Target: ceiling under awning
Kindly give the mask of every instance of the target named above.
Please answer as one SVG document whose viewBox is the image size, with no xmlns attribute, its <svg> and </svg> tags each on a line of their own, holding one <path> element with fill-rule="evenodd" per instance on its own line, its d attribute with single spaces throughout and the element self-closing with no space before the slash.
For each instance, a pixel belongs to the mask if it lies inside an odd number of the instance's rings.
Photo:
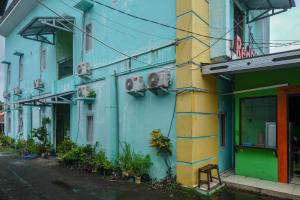
<svg viewBox="0 0 300 200">
<path fill-rule="evenodd" d="M 295 50 L 278 53 L 255 57 L 251 58 L 235 60 L 206 65 L 202 66 L 202 73 L 207 75 L 210 74 L 214 74 L 221 75 L 241 73 L 253 71 L 266 70 L 278 69 L 290 67 L 300 67 L 300 49 Z"/>
<path fill-rule="evenodd" d="M 30 99 L 22 100 L 18 101 L 17 103 L 21 105 L 28 106 L 49 106 L 57 104 L 71 104 L 73 103 L 72 99 L 72 95 L 76 92 L 73 91 L 69 91 L 71 92 L 68 92 L 57 94 L 38 96 Z"/>
<path fill-rule="evenodd" d="M 247 12 L 252 11 L 259 11 L 261 12 L 251 19 L 249 19 L 249 14 L 247 19 L 247 23 L 250 23 L 259 20 L 276 15 L 285 12 L 293 7 L 296 7 L 295 0 L 237 0 L 240 4 L 244 5 L 245 9 L 246 7 Z"/>
<path fill-rule="evenodd" d="M 24 38 L 50 44 L 55 44 L 55 33 L 59 30 L 67 31 L 68 32 L 73 32 L 73 28 L 74 18 L 72 17 L 63 17 L 65 18 L 59 17 L 36 17 L 30 22 L 21 30 L 19 34 Z"/>
</svg>

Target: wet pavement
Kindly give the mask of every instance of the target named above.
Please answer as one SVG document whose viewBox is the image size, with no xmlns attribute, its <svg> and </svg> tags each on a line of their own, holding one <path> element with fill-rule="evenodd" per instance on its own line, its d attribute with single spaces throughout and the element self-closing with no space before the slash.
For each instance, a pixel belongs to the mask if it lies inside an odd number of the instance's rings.
<svg viewBox="0 0 300 200">
<path fill-rule="evenodd" d="M 203 199 L 195 194 L 180 192 L 176 192 L 173 194 L 151 189 L 148 185 L 143 184 L 139 185 L 132 183 L 106 180 L 97 174 L 91 174 L 75 170 L 71 170 L 60 166 L 53 160 L 38 159 L 32 160 L 25 160 L 15 155 L 0 153 L 0 200 L 129 200 L 136 199 L 145 200 L 149 199 L 162 200 L 176 199 L 184 200 Z M 248 200 L 275 199 L 243 192 L 226 190 L 213 197 L 214 200 Z"/>
</svg>

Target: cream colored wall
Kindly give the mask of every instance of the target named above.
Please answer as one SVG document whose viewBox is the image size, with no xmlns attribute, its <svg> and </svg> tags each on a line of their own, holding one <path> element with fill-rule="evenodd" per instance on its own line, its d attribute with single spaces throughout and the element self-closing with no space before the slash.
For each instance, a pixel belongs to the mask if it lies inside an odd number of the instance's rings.
<svg viewBox="0 0 300 200">
<path fill-rule="evenodd" d="M 207 93 L 195 91 L 177 95 L 176 133 L 177 137 L 177 150 L 176 154 L 177 164 L 177 181 L 186 186 L 193 186 L 197 184 L 197 172 L 200 167 L 209 164 L 217 164 L 218 146 L 217 140 L 218 126 L 218 107 L 216 91 L 217 83 L 214 77 L 203 76 L 198 64 L 203 63 L 209 63 L 210 59 L 209 50 L 205 51 L 209 46 L 209 39 L 204 37 L 184 32 L 177 30 L 177 38 L 179 42 L 176 49 L 177 77 L 177 88 L 182 88 L 191 87 L 202 90 L 207 90 Z M 177 28 L 184 29 L 196 33 L 205 35 L 209 35 L 209 28 L 208 24 L 209 18 L 209 3 L 205 0 L 177 0 Z M 194 59 L 193 58 L 201 52 L 205 52 L 200 55 Z"/>
</svg>

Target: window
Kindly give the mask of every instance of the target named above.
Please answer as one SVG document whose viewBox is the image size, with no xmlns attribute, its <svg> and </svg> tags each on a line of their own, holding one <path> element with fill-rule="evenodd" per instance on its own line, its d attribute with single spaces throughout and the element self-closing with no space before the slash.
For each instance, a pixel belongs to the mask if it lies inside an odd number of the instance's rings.
<svg viewBox="0 0 300 200">
<path fill-rule="evenodd" d="M 87 142 L 88 144 L 92 144 L 93 143 L 94 135 L 94 127 L 93 120 L 93 116 L 87 116 Z"/>
<path fill-rule="evenodd" d="M 73 57 L 69 57 L 71 58 L 67 58 L 62 60 L 58 62 L 58 79 L 62 79 L 67 77 L 73 75 Z"/>
<path fill-rule="evenodd" d="M 92 48 L 92 36 L 91 38 L 92 32 L 92 24 L 87 24 L 85 28 L 85 48 L 86 52 L 90 51 Z"/>
<path fill-rule="evenodd" d="M 45 70 L 46 69 L 47 55 L 47 51 L 44 43 L 41 43 L 41 47 L 40 58 L 40 64 L 41 70 Z"/>
<path fill-rule="evenodd" d="M 94 104 L 90 103 L 86 106 L 88 106 L 88 111 L 92 111 L 93 109 L 93 105 Z"/>
<path fill-rule="evenodd" d="M 241 145 L 246 146 L 255 147 L 276 148 L 276 119 L 277 113 L 276 107 L 277 101 L 275 96 L 273 97 L 263 97 L 242 99 L 240 103 L 241 108 L 240 115 L 240 134 Z"/>
<path fill-rule="evenodd" d="M 10 85 L 11 79 L 11 71 L 10 64 L 7 69 L 7 85 Z"/>
<path fill-rule="evenodd" d="M 19 80 L 22 81 L 23 79 L 24 71 L 24 67 L 23 63 L 24 59 L 24 56 L 20 56 L 19 59 Z"/>
<path fill-rule="evenodd" d="M 221 134 L 220 137 L 220 146 L 225 147 L 226 145 L 226 115 L 225 113 L 221 113 L 219 117 L 220 129 Z"/>
<path fill-rule="evenodd" d="M 10 111 L 7 115 L 7 122 L 8 120 L 7 125 L 7 131 L 10 132 L 11 132 L 11 118 Z"/>
<path fill-rule="evenodd" d="M 241 38 L 241 41 L 245 41 L 243 40 L 244 34 L 244 28 L 245 14 L 235 3 L 234 5 L 234 35 L 235 37 L 238 36 Z"/>
<path fill-rule="evenodd" d="M 23 131 L 23 111 L 21 110 L 19 110 L 18 115 L 18 133 L 22 133 Z"/>
</svg>

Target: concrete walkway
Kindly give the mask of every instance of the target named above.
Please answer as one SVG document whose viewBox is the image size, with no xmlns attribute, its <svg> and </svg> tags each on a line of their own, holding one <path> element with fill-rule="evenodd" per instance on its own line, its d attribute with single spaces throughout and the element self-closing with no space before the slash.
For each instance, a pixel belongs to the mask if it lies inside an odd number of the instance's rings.
<svg viewBox="0 0 300 200">
<path fill-rule="evenodd" d="M 268 181 L 255 178 L 240 176 L 232 174 L 226 174 L 222 175 L 222 181 L 229 187 L 231 187 L 248 191 L 262 194 L 285 199 L 291 199 L 300 200 L 300 185 L 292 184 L 285 184 L 277 182 Z"/>
</svg>

